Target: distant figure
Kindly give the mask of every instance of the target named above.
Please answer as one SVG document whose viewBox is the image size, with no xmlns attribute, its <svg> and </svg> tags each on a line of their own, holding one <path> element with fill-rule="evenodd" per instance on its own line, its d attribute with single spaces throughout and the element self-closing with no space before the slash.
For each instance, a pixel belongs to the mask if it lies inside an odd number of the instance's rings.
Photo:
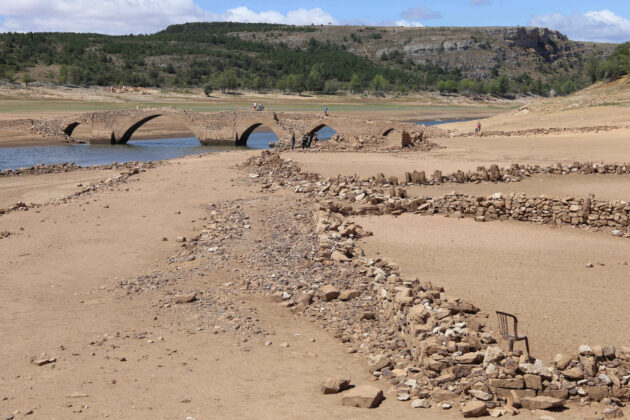
<svg viewBox="0 0 630 420">
<path fill-rule="evenodd" d="M 476 132 L 479 133 L 481 133 L 481 124 L 479 120 L 477 123 L 477 125 Z"/>
<path fill-rule="evenodd" d="M 316 143 L 318 142 L 318 135 L 316 132 L 313 137 L 313 143 L 317 144 Z"/>
<path fill-rule="evenodd" d="M 291 148 L 293 151 L 295 144 L 295 135 L 296 134 L 292 133 L 291 140 Z"/>
<path fill-rule="evenodd" d="M 308 139 L 308 135 L 306 134 L 305 133 L 302 139 L 302 149 L 305 149 L 307 147 Z"/>
<path fill-rule="evenodd" d="M 324 107 L 324 112 L 325 116 L 328 116 L 328 109 L 326 105 Z"/>
<path fill-rule="evenodd" d="M 253 110 L 256 111 L 257 109 L 257 104 L 255 101 L 253 104 Z"/>
</svg>

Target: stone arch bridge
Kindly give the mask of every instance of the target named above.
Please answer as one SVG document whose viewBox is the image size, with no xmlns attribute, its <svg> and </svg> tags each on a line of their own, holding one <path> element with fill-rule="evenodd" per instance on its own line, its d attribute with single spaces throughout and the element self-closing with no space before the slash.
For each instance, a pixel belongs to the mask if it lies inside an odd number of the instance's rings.
<svg viewBox="0 0 630 420">
<path fill-rule="evenodd" d="M 421 132 L 424 128 L 415 124 L 394 121 L 370 120 L 331 115 L 326 116 L 320 113 L 301 113 L 262 111 L 225 111 L 213 113 L 204 113 L 168 108 L 92 112 L 66 117 L 59 117 L 41 121 L 34 125 L 34 130 L 42 134 L 70 138 L 77 127 L 84 125 L 89 133 L 89 138 L 83 140 L 93 143 L 125 144 L 131 139 L 136 130 L 149 121 L 164 116 L 170 117 L 189 129 L 202 145 L 245 145 L 251 133 L 257 128 L 262 125 L 272 130 L 280 141 L 287 141 L 293 133 L 298 141 L 305 134 L 309 135 L 326 126 L 332 128 L 340 137 L 349 138 L 371 136 L 378 137 L 387 135 L 394 130 L 413 132 Z"/>
</svg>

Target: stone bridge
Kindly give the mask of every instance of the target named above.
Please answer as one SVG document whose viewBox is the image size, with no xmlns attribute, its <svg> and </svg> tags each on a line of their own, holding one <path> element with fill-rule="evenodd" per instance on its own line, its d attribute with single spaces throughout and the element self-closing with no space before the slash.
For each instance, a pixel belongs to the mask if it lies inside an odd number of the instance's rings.
<svg viewBox="0 0 630 420">
<path fill-rule="evenodd" d="M 260 111 L 225 111 L 213 113 L 204 113 L 168 108 L 93 112 L 67 117 L 61 117 L 39 121 L 34 126 L 34 131 L 50 136 L 71 137 L 75 129 L 80 125 L 86 125 L 90 134 L 86 140 L 93 143 L 125 144 L 142 125 L 156 118 L 167 116 L 181 123 L 204 145 L 246 145 L 250 134 L 258 127 L 265 126 L 274 132 L 280 141 L 287 141 L 294 133 L 298 142 L 304 134 L 309 135 L 328 125 L 342 138 L 351 138 L 371 136 L 376 137 L 385 136 L 394 130 L 413 132 L 423 131 L 423 127 L 412 123 L 378 120 L 368 120 L 332 115 L 325 116 L 321 113 L 303 113 Z"/>
</svg>

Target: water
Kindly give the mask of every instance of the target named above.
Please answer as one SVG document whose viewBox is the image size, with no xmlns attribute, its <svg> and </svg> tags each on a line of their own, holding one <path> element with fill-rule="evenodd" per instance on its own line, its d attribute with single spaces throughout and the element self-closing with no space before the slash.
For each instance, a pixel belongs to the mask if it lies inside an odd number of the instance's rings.
<svg viewBox="0 0 630 420">
<path fill-rule="evenodd" d="M 431 126 L 439 125 L 443 124 L 452 123 L 463 122 L 472 121 L 475 119 L 460 119 L 458 120 L 448 120 L 440 121 L 442 120 L 421 121 L 416 121 L 416 124 L 420 125 Z"/>
<path fill-rule="evenodd" d="M 0 148 L 0 170 L 24 168 L 42 164 L 74 163 L 81 166 L 89 166 L 107 164 L 114 162 L 143 161 L 155 161 L 175 158 L 188 155 L 241 149 L 245 150 L 250 149 L 258 150 L 269 149 L 269 143 L 279 140 L 273 132 L 253 132 L 248 139 L 247 146 L 238 147 L 234 146 L 202 146 L 196 138 L 178 138 L 154 140 L 131 140 L 125 145 L 93 145 L 87 144 L 6 148 Z M 318 131 L 318 137 L 320 141 L 325 141 L 331 138 L 337 132 L 326 126 Z M 298 143 L 302 139 L 296 139 Z"/>
<path fill-rule="evenodd" d="M 90 166 L 117 162 L 121 163 L 131 161 L 152 161 L 169 159 L 188 155 L 241 149 L 245 150 L 250 149 L 260 150 L 269 148 L 269 141 L 277 141 L 277 136 L 271 132 L 256 132 L 251 134 L 245 147 L 227 146 L 202 146 L 196 138 L 178 138 L 154 140 L 131 140 L 125 145 L 93 145 L 87 144 L 52 146 L 21 147 L 13 148 L 0 148 L 0 170 L 21 168 L 44 164 L 74 163 L 81 166 Z"/>
</svg>

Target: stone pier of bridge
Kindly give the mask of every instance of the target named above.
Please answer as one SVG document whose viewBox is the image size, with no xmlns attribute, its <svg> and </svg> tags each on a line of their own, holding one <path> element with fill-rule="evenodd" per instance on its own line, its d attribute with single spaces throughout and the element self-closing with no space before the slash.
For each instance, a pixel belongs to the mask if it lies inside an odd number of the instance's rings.
<svg viewBox="0 0 630 420">
<path fill-rule="evenodd" d="M 74 130 L 82 124 L 88 129 L 89 138 L 85 139 L 91 143 L 126 144 L 138 129 L 151 120 L 166 116 L 188 128 L 202 145 L 246 145 L 249 137 L 256 128 L 263 126 L 273 131 L 280 141 L 287 141 L 293 134 L 298 140 L 305 134 L 309 135 L 326 126 L 334 130 L 340 137 L 349 138 L 372 136 L 377 137 L 386 135 L 393 130 L 408 131 L 417 131 L 420 127 L 414 124 L 395 121 L 370 120 L 318 113 L 304 113 L 261 111 L 226 111 L 211 113 L 205 113 L 168 108 L 91 112 L 69 117 L 61 117 L 42 121 L 35 125 L 36 129 L 49 136 L 72 137 Z"/>
</svg>

